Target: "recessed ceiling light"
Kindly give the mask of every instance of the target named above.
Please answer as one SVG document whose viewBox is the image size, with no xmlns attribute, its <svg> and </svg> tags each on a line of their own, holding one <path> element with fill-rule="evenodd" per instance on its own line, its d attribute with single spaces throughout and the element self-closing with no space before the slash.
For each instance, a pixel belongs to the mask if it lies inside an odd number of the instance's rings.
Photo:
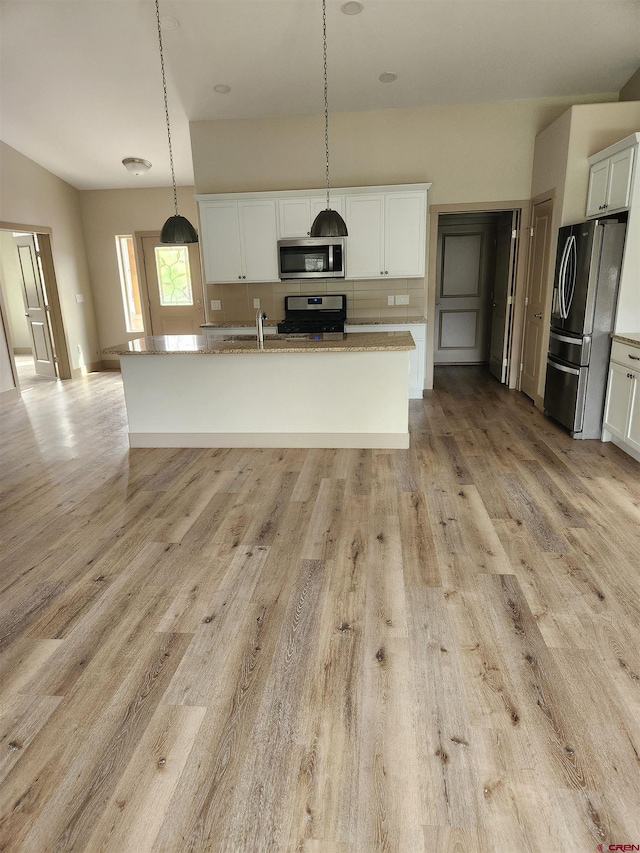
<svg viewBox="0 0 640 853">
<path fill-rule="evenodd" d="M 389 83 L 393 82 L 397 80 L 398 75 L 392 72 L 383 72 L 378 78 L 381 82 L 385 83 Z"/>
<path fill-rule="evenodd" d="M 178 20 L 171 16 L 164 16 L 160 18 L 160 24 L 163 29 L 169 30 L 173 30 L 177 29 L 180 25 Z"/>
<path fill-rule="evenodd" d="M 347 15 L 357 15 L 363 11 L 363 4 L 357 0 L 347 0 L 349 1 L 342 4 L 341 8 L 342 12 Z"/>
<path fill-rule="evenodd" d="M 231 87 L 226 84 L 219 84 L 214 86 L 214 91 L 219 94 L 227 94 L 231 91 Z"/>
<path fill-rule="evenodd" d="M 122 160 L 122 162 L 126 169 L 132 174 L 138 176 L 145 174 L 148 172 L 152 165 L 149 161 L 138 158 L 126 158 Z"/>
</svg>

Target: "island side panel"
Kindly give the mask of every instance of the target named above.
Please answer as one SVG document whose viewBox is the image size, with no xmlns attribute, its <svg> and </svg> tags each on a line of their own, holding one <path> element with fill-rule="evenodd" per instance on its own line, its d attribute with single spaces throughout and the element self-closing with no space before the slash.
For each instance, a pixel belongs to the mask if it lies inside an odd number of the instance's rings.
<svg viewBox="0 0 640 853">
<path fill-rule="evenodd" d="M 408 390 L 409 354 L 406 350 L 352 353 L 158 354 L 121 356 L 121 365 L 129 423 L 131 447 L 408 447 Z"/>
</svg>

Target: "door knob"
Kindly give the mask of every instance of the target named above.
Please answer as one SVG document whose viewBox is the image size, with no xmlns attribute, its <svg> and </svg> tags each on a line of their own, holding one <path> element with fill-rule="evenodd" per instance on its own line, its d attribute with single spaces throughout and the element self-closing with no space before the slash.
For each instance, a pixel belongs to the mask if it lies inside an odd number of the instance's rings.
<svg viewBox="0 0 640 853">
<path fill-rule="evenodd" d="M 533 316 L 538 319 L 542 319 L 542 313 L 537 313 Z"/>
</svg>

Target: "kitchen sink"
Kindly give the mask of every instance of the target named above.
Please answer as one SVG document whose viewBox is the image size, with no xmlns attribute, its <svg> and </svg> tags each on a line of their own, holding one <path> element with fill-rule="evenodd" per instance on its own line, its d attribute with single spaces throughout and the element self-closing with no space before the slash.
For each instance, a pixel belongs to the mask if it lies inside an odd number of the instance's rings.
<svg viewBox="0 0 640 853">
<path fill-rule="evenodd" d="M 221 338 L 225 342 L 242 342 L 253 341 L 257 342 L 257 338 L 256 334 L 249 334 L 245 335 L 244 334 L 240 335 L 235 335 L 227 337 Z"/>
</svg>

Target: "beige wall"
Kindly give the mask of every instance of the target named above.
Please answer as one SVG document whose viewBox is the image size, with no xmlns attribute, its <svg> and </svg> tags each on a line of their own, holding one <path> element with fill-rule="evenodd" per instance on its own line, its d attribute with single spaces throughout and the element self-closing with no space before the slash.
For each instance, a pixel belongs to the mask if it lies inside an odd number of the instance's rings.
<svg viewBox="0 0 640 853">
<path fill-rule="evenodd" d="M 21 275 L 18 254 L 12 233 L 7 231 L 0 231 L 0 283 L 3 292 L 7 321 L 14 351 L 31 350 L 32 344 L 25 315 L 25 309 L 22 291 Z"/>
<path fill-rule="evenodd" d="M 14 396 L 17 392 L 9 352 L 9 335 L 7 326 L 6 313 L 3 308 L 2 300 L 0 297 L 0 399 L 5 395 Z"/>
<path fill-rule="evenodd" d="M 619 101 L 627 101 L 640 100 L 640 66 L 620 91 L 619 96 Z"/>
<path fill-rule="evenodd" d="M 529 198 L 535 136 L 575 102 L 574 98 L 529 100 L 336 114 L 330 116 L 331 180 L 333 186 L 360 186 L 433 181 L 428 200 L 433 204 Z M 197 122 L 190 124 L 196 191 L 202 193 L 321 188 L 324 183 L 324 146 L 323 121 L 321 116 L 298 116 L 294 117 L 246 120 Z M 618 99 L 616 94 L 591 99 L 599 101 Z"/>
<path fill-rule="evenodd" d="M 590 167 L 587 158 L 634 132 L 640 131 L 640 101 L 630 101 L 621 103 L 595 104 L 588 107 L 578 105 L 571 108 L 571 128 L 562 216 L 562 225 L 584 220 L 586 208 L 586 198 Z"/>
<path fill-rule="evenodd" d="M 72 368 L 77 370 L 100 361 L 98 339 L 80 209 L 79 192 L 74 188 L 9 146 L 0 141 L 0 221 L 16 223 L 23 225 L 48 227 L 52 229 L 51 243 L 63 318 Z M 77 302 L 77 294 L 85 301 Z"/>
<path fill-rule="evenodd" d="M 89 265 L 93 287 L 99 338 L 101 347 L 109 347 L 140 336 L 140 333 L 128 333 L 126 329 L 115 243 L 115 235 L 132 235 L 137 231 L 160 231 L 167 218 L 174 213 L 172 188 L 164 188 L 81 191 L 80 200 Z M 193 187 L 182 187 L 178 189 L 178 211 L 197 226 L 197 209 Z"/>
</svg>

